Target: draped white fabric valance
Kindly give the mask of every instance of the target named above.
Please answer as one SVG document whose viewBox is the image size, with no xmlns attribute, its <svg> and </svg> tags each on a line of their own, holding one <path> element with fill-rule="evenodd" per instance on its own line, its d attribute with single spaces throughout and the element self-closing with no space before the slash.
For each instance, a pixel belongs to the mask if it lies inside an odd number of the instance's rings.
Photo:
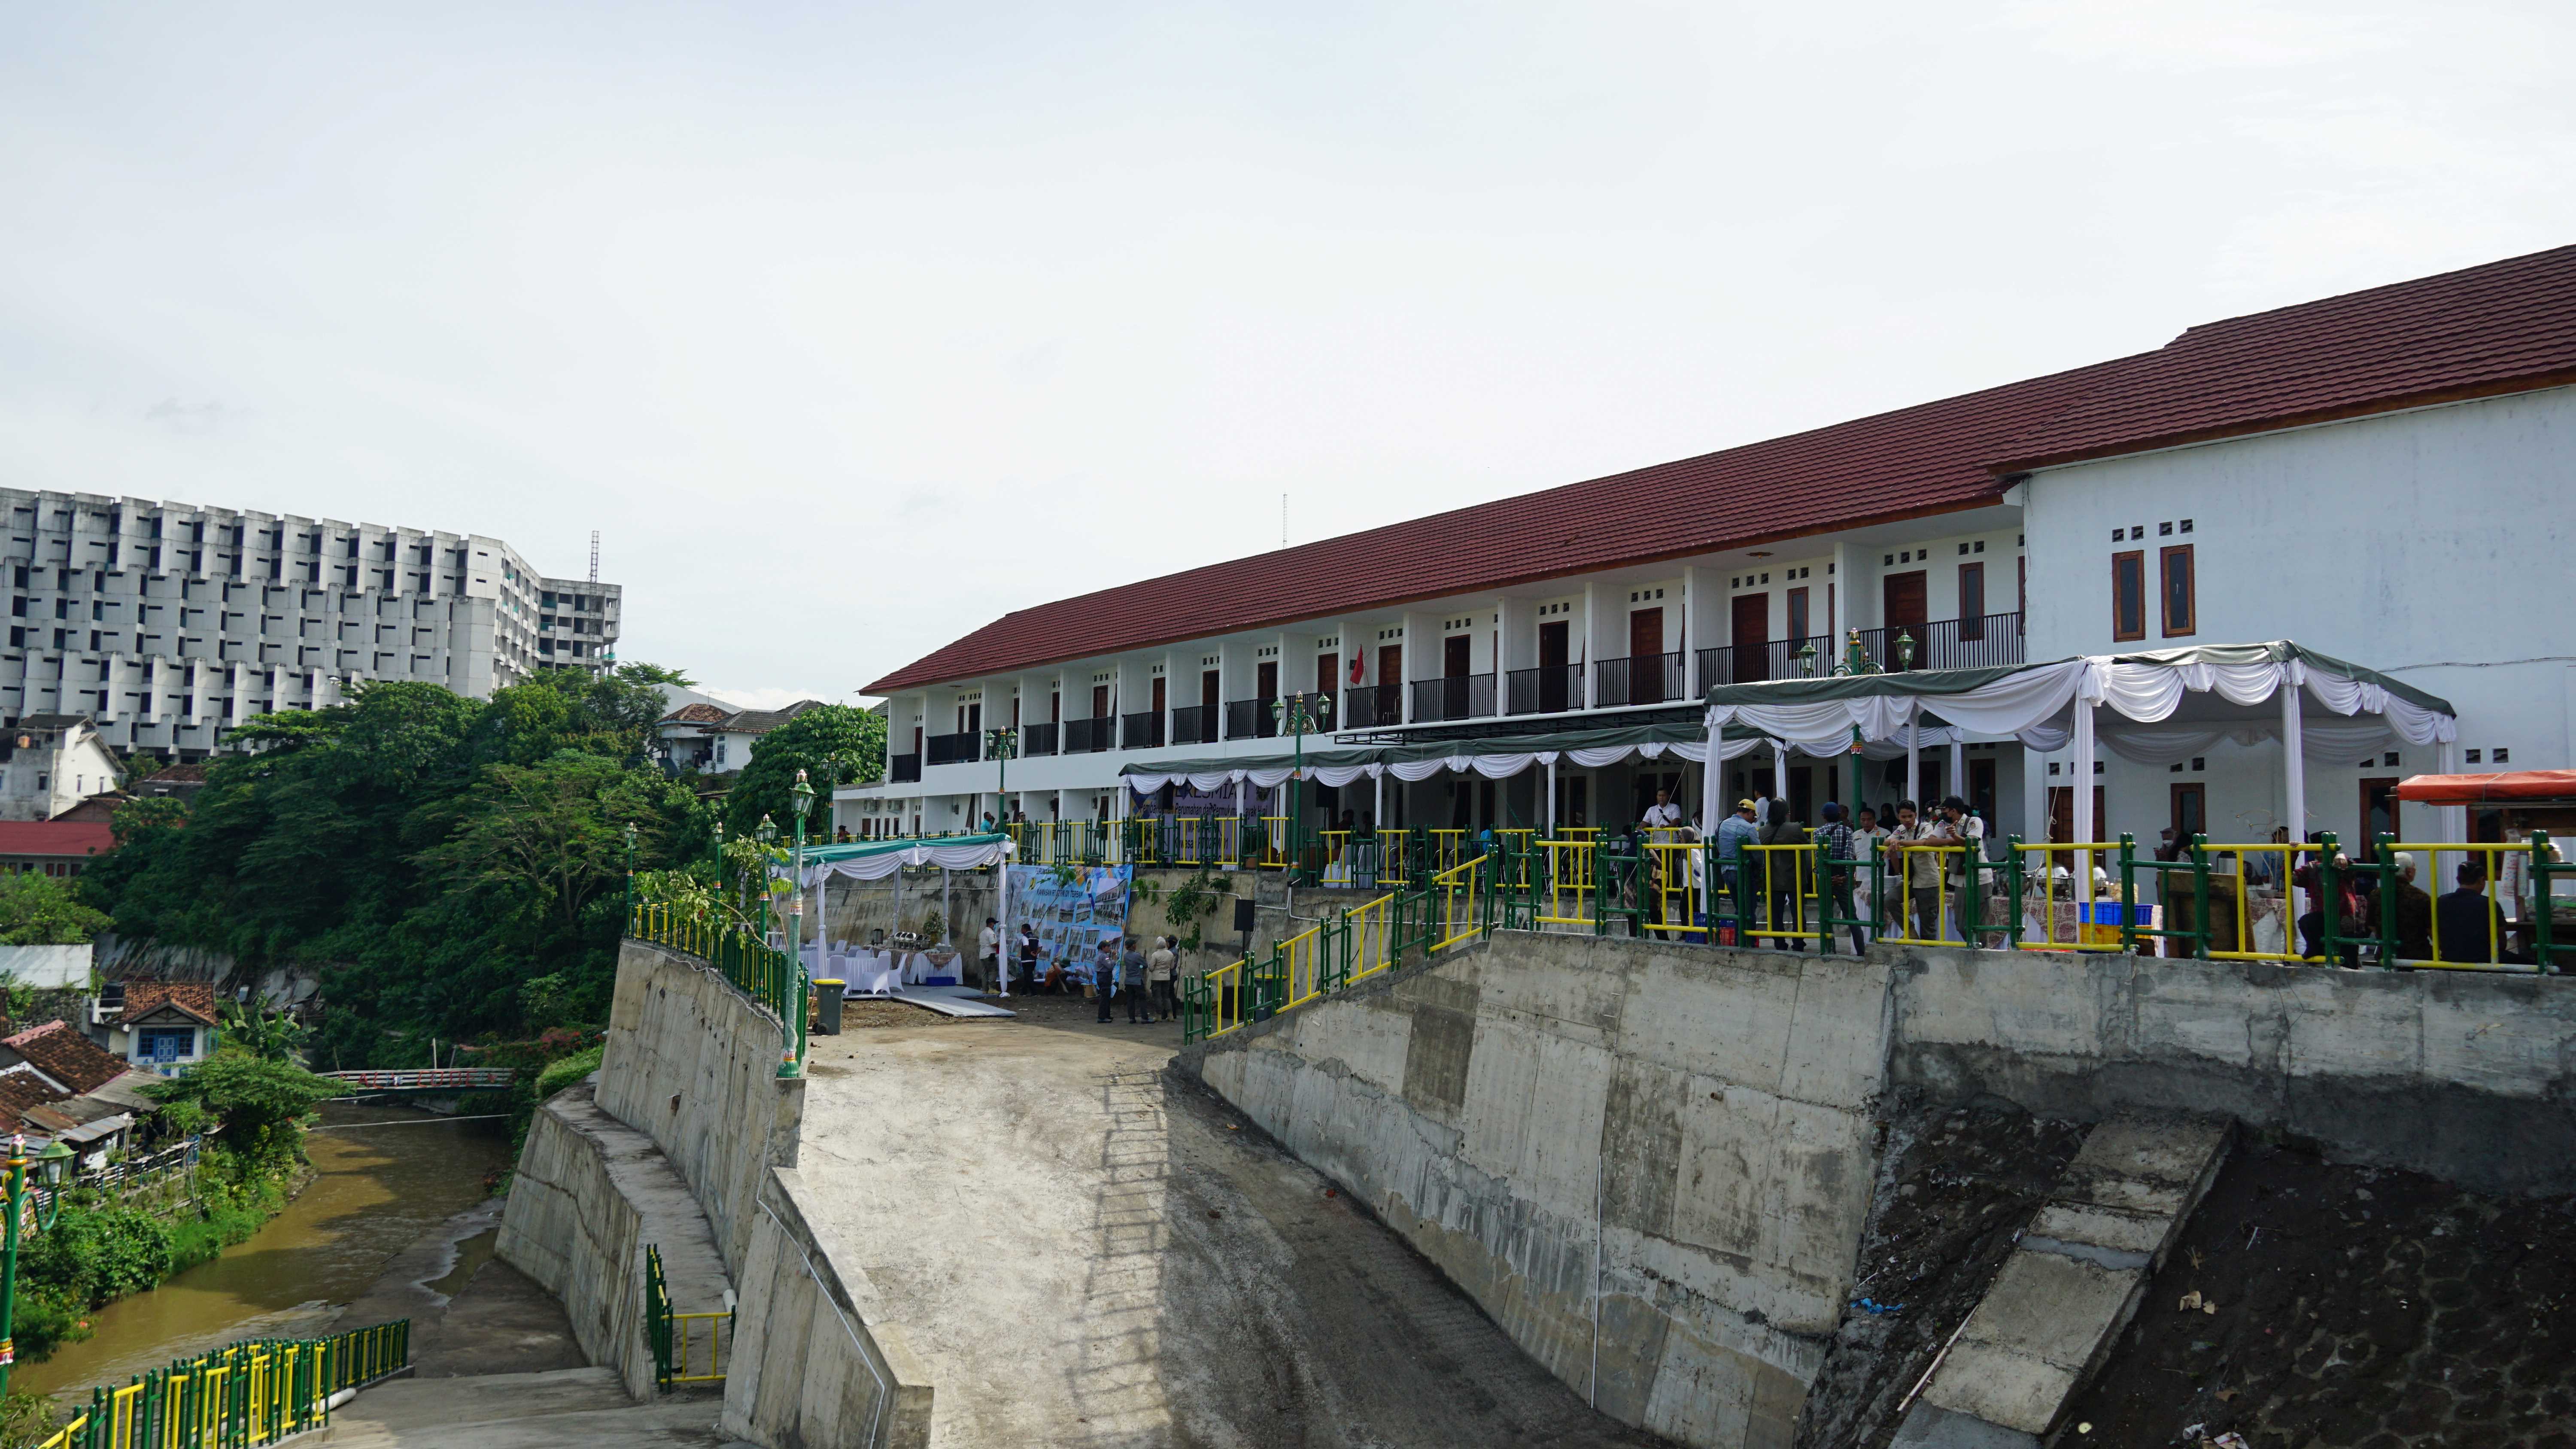
<svg viewBox="0 0 2576 1449">
<path fill-rule="evenodd" d="M 1712 734 L 1730 725 L 1762 730 L 1814 754 L 1843 753 L 1855 726 L 1867 742 L 1895 741 L 1901 750 L 1904 728 L 1927 709 L 1970 737 L 2017 738 L 2037 750 L 2063 747 L 2069 734 L 2061 719 L 2075 703 L 2100 704 L 2127 720 L 2149 725 L 2170 719 L 2189 693 L 2209 693 L 2241 707 L 2272 700 L 2283 686 L 2299 688 L 2334 715 L 2375 715 L 2395 736 L 2417 745 L 2456 740 L 2455 718 L 2401 697 L 2379 684 L 2338 674 L 2296 658 L 2262 662 L 2143 662 L 2098 655 L 2016 670 L 1971 689 L 1930 694 L 1876 693 L 1833 698 L 1711 705 L 1705 717 Z M 1946 731 L 1925 729 L 1920 744 L 1947 743 Z"/>
<path fill-rule="evenodd" d="M 909 866 L 936 866 L 952 870 L 968 870 L 1005 862 L 1016 852 L 1008 840 L 985 840 L 963 845 L 942 845 L 927 841 L 850 858 L 807 865 L 800 879 L 800 889 L 812 889 L 821 881 L 834 876 L 863 881 L 881 880 Z"/>
</svg>

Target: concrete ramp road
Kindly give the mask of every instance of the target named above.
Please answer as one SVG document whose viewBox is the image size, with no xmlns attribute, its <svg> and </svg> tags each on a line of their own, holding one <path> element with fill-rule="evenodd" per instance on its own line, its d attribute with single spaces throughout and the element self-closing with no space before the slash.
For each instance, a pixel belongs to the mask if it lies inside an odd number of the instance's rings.
<svg viewBox="0 0 2576 1449">
<path fill-rule="evenodd" d="M 363 1391 L 334 1415 L 327 1437 L 334 1449 L 557 1449 L 568 1444 L 594 1449 L 719 1449 L 733 1442 L 713 1428 L 720 1405 L 713 1395 L 690 1395 L 639 1405 L 628 1398 L 610 1369 L 595 1367 L 544 1372 L 398 1380 Z"/>
<path fill-rule="evenodd" d="M 869 1322 L 896 1325 L 934 1382 L 933 1449 L 1017 1449 L 1021 1446 L 1606 1446 L 1662 1443 L 1600 1416 L 1527 1357 L 1465 1297 L 1324 1179 L 1260 1137 L 1212 1096 L 1163 1072 L 1178 1040 L 1172 1027 L 1046 1020 L 1041 997 L 1020 1020 L 861 1030 L 814 1041 L 799 1166 L 825 1217 L 816 1226 L 857 1262 L 839 1264 Z"/>
</svg>

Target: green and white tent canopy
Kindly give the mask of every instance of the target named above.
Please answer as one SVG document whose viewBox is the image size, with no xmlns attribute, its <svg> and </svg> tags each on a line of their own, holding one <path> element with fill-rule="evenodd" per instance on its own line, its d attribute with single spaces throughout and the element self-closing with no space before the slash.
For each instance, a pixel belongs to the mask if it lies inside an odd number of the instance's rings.
<svg viewBox="0 0 2576 1449">
<path fill-rule="evenodd" d="M 1304 777 L 1335 788 L 1363 779 L 1425 780 L 1447 771 L 1501 780 L 1532 768 L 1563 764 L 1596 769 L 1632 757 L 1705 762 L 1711 745 L 1703 728 L 1683 722 L 1418 744 L 1311 750 L 1304 755 Z M 1123 767 L 1126 783 L 1136 794 L 1150 794 L 1171 783 L 1208 793 L 1242 782 L 1264 789 L 1274 788 L 1297 771 L 1296 757 L 1282 754 L 1141 762 Z M 1718 759 L 1729 759 L 1763 748 L 1767 741 L 1750 731 L 1730 731 L 1717 742 Z"/>
<path fill-rule="evenodd" d="M 937 866 L 951 870 L 969 870 L 1008 861 L 1015 852 L 1014 844 L 1002 833 L 923 838 L 903 838 L 808 846 L 803 853 L 802 889 L 812 889 L 819 881 L 835 876 L 864 881 L 882 879 L 906 867 Z"/>
<path fill-rule="evenodd" d="M 1936 724 L 1986 739 L 2016 738 L 2043 751 L 2065 747 L 2078 702 L 2108 708 L 2119 718 L 2110 727 L 2179 723 L 2204 734 L 2257 722 L 2256 710 L 2291 683 L 2336 716 L 2377 716 L 2381 730 L 2418 745 L 2456 739 L 2456 720 L 2450 703 L 2385 675 L 2283 640 L 2258 644 L 2205 646 L 1986 668 L 1843 676 L 1718 687 L 1705 695 L 1708 728 L 1745 728 L 1815 752 L 1841 752 L 1857 727 L 1865 741 L 1906 739 L 1909 727 L 1923 729 L 1926 745 Z"/>
<path fill-rule="evenodd" d="M 2070 748 L 2089 763 L 2099 742 L 2140 763 L 2170 764 L 2227 740 L 2248 745 L 2279 739 L 2287 762 L 2289 818 L 2304 820 L 2303 760 L 2312 748 L 2330 756 L 2372 751 L 2392 739 L 2447 749 L 2457 740 L 2457 719 L 2450 703 L 2387 675 L 2283 640 L 2080 657 L 2026 665 L 1773 681 L 1713 688 L 1705 697 L 1708 736 L 1751 729 L 1813 756 L 1848 752 L 1856 732 L 1865 744 L 1897 743 L 1907 750 L 1961 740 L 2016 740 L 2043 753 Z M 2089 792 L 2076 792 L 2079 839 L 2092 825 Z M 1703 814 L 1713 819 L 1717 801 L 1713 778 L 1703 797 Z M 2310 722 L 2304 705 L 2311 699 L 2328 715 Z"/>
</svg>

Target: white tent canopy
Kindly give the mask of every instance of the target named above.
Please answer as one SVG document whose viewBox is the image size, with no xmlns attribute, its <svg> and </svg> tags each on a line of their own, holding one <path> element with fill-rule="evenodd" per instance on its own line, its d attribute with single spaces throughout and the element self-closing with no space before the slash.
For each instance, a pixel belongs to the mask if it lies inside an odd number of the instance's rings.
<svg viewBox="0 0 2576 1449">
<path fill-rule="evenodd" d="M 2076 658 L 2021 666 L 1789 680 L 1710 690 L 1705 722 L 1711 740 L 1730 728 L 1759 730 L 1815 755 L 1848 752 L 1855 730 L 1867 742 L 1903 741 L 1907 748 L 1976 737 L 2016 739 L 2043 752 L 2074 746 L 2079 778 L 2089 778 L 2096 753 L 2098 712 L 2110 749 L 2140 763 L 2171 763 L 2226 738 L 2248 743 L 2277 737 L 2285 744 L 2287 820 L 2304 821 L 2304 756 L 2310 744 L 2342 754 L 2393 736 L 2411 743 L 2440 745 L 2446 759 L 2457 738 L 2457 717 L 2448 702 L 2385 675 L 2282 641 Z M 2090 841 L 2095 826 L 2089 790 L 2074 791 L 2075 837 Z M 2343 719 L 2305 722 L 2306 700 Z M 1933 714 L 1954 733 L 1942 742 L 1924 722 Z M 1713 818 L 1718 803 L 1712 781 L 1703 799 L 1703 818 Z"/>
</svg>

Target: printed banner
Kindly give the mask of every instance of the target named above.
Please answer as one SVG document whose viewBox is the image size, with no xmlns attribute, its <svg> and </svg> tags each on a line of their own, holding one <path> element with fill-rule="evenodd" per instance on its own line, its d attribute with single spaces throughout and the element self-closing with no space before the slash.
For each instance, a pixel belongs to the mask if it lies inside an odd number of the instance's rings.
<svg viewBox="0 0 2576 1449">
<path fill-rule="evenodd" d="M 1015 864 L 1008 867 L 1012 939 L 1016 939 L 1020 922 L 1034 924 L 1044 962 L 1064 961 L 1088 964 L 1100 942 L 1116 940 L 1126 934 L 1132 886 L 1132 866 L 1076 868 Z"/>
</svg>

